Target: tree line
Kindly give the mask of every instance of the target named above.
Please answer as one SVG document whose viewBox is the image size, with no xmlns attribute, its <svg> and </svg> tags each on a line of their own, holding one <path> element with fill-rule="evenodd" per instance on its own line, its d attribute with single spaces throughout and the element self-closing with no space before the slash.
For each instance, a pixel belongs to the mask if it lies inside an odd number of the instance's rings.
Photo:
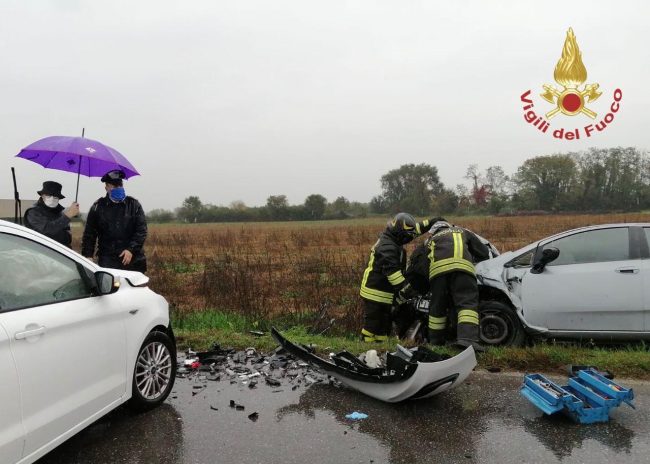
<svg viewBox="0 0 650 464">
<path fill-rule="evenodd" d="M 404 210 L 421 217 L 431 214 L 504 214 L 624 211 L 650 209 L 650 155 L 634 147 L 605 149 L 593 148 L 586 151 L 539 156 L 528 159 L 511 175 L 506 174 L 502 167 L 495 165 L 482 170 L 476 164 L 468 166 L 465 178 L 469 183 L 448 187 L 440 180 L 437 167 L 426 164 L 405 164 L 384 174 L 380 179 L 381 193 L 373 197 L 368 203 L 352 202 L 341 196 L 330 202 L 321 194 L 311 194 L 300 205 L 290 205 L 285 195 L 270 195 L 264 206 L 251 207 L 238 200 L 227 206 L 206 205 L 196 196 L 187 197 L 177 210 L 152 210 L 147 215 L 151 222 L 168 222 L 178 220 L 185 222 L 205 222 L 317 220 L 364 217 L 370 214 L 389 214 Z"/>
</svg>

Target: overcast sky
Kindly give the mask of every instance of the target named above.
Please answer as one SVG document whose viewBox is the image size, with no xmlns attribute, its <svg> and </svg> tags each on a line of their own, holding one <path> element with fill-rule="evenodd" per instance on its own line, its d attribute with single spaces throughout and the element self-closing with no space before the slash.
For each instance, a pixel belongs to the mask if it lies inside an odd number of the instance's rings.
<svg viewBox="0 0 650 464">
<path fill-rule="evenodd" d="M 0 198 L 13 198 L 9 166 L 16 166 L 21 197 L 34 199 L 43 179 L 62 181 L 67 197 L 74 196 L 75 175 L 51 171 L 13 156 L 28 143 L 49 135 L 80 135 L 83 126 L 87 136 L 110 145 L 125 155 L 143 175 L 126 182 L 127 193 L 140 199 L 145 209 L 178 207 L 186 196 L 197 195 L 206 203 L 229 205 L 234 199 L 261 206 L 270 194 L 286 194 L 293 205 L 312 193 L 321 193 L 331 201 L 341 194 L 351 200 L 366 201 L 380 192 L 380 175 L 405 163 L 427 163 L 437 166 L 443 183 L 451 187 L 462 181 L 468 164 L 500 165 L 510 174 L 528 157 L 555 152 L 624 145 L 650 148 L 650 56 L 647 2 L 487 1 L 244 1 L 180 1 L 0 0 Z M 553 107 L 538 97 L 544 83 L 554 84 L 553 73 L 569 26 L 574 29 L 590 81 L 599 83 L 604 95 L 589 107 L 604 117 L 616 87 L 623 89 L 621 108 L 610 128 L 589 140 L 559 141 L 540 133 L 524 121 L 520 95 L 530 88 L 540 115 Z M 81 178 L 80 196 L 82 212 L 104 192 L 98 179 Z M 586 116 L 560 116 L 551 120 L 552 127 L 582 127 L 591 122 Z"/>
</svg>

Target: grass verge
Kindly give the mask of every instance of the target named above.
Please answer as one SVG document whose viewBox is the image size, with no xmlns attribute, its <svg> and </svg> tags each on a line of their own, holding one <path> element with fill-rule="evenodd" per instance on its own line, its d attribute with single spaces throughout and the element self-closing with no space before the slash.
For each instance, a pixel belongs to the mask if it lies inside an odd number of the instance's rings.
<svg viewBox="0 0 650 464">
<path fill-rule="evenodd" d="M 206 349 L 215 342 L 224 347 L 232 347 L 238 349 L 253 347 L 262 351 L 270 351 L 278 345 L 269 334 L 268 329 L 274 324 L 291 342 L 315 345 L 316 350 L 320 355 L 345 350 L 358 354 L 372 348 L 381 352 L 394 350 L 397 341 L 394 340 L 379 344 L 368 345 L 358 340 L 356 334 L 344 336 L 316 335 L 309 333 L 309 329 L 298 321 L 279 320 L 275 321 L 250 321 L 240 315 L 215 311 L 204 311 L 181 316 L 174 316 L 172 322 L 180 351 L 189 347 L 195 350 Z M 477 357 L 480 368 L 498 367 L 504 370 L 531 372 L 564 373 L 566 364 L 593 365 L 612 371 L 617 377 L 650 380 L 650 353 L 647 346 L 605 347 L 590 348 L 577 345 L 556 345 L 548 343 L 540 343 L 530 347 L 520 348 L 507 348 L 499 347 L 491 348 Z M 436 352 L 452 355 L 459 351 L 448 347 L 430 346 Z M 250 333 L 251 330 L 261 330 L 265 332 L 265 336 L 257 336 Z"/>
</svg>

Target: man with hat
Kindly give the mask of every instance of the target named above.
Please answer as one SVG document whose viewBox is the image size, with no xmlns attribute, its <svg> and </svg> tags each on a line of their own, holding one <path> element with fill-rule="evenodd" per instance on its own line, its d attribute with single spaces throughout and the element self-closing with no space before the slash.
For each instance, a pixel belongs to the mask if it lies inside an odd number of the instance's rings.
<svg viewBox="0 0 650 464">
<path fill-rule="evenodd" d="M 79 214 L 79 203 L 73 202 L 67 209 L 59 204 L 60 200 L 66 198 L 61 194 L 62 185 L 53 181 L 45 181 L 41 190 L 37 192 L 40 197 L 38 201 L 30 208 L 25 213 L 25 225 L 30 228 L 47 236 L 68 247 L 71 247 L 72 235 L 71 237 L 70 223 L 71 219 Z"/>
<path fill-rule="evenodd" d="M 94 258 L 96 245 L 98 244 L 98 264 L 103 267 L 146 272 L 147 266 L 143 246 L 147 236 L 147 225 L 144 211 L 138 200 L 126 195 L 123 185 L 124 172 L 120 170 L 113 170 L 105 174 L 100 180 L 105 183 L 106 196 L 99 199 L 93 204 L 89 212 L 82 240 L 82 255 L 90 258 Z"/>
</svg>

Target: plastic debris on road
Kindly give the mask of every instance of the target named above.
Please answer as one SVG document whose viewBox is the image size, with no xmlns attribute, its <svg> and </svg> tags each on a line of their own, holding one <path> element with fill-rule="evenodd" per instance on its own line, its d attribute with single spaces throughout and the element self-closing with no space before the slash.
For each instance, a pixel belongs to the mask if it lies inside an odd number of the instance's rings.
<svg viewBox="0 0 650 464">
<path fill-rule="evenodd" d="M 382 368 L 382 362 L 378 355 L 377 350 L 368 350 L 367 352 L 363 353 L 358 358 L 363 362 L 370 368 Z"/>
<path fill-rule="evenodd" d="M 368 418 L 367 414 L 355 411 L 345 416 L 347 418 L 345 419 L 354 420 L 363 420 Z"/>
</svg>

